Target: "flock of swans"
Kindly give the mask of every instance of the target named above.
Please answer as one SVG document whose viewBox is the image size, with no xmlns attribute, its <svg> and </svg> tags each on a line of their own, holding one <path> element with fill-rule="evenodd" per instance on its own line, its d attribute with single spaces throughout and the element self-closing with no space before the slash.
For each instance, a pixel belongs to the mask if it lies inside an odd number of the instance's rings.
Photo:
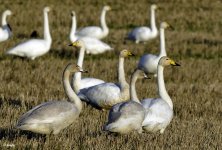
<svg viewBox="0 0 222 150">
<path fill-rule="evenodd" d="M 97 54 L 113 49 L 108 45 L 100 40 L 108 35 L 109 30 L 106 24 L 105 17 L 107 11 L 112 9 L 108 6 L 104 6 L 101 15 L 101 27 L 93 26 L 86 27 L 76 31 L 77 25 L 76 14 L 73 10 L 71 14 L 72 19 L 72 23 L 70 35 L 70 40 L 72 43 L 68 46 L 77 47 L 79 50 L 77 65 L 71 63 L 66 66 L 63 72 L 63 83 L 64 89 L 69 101 L 51 101 L 43 103 L 33 108 L 21 116 L 16 126 L 18 129 L 30 131 L 43 134 L 57 134 L 63 129 L 67 127 L 77 119 L 83 108 L 82 102 L 85 102 L 100 110 L 109 110 L 108 120 L 103 127 L 104 131 L 114 132 L 123 134 L 135 131 L 139 133 L 146 132 L 158 132 L 163 133 L 173 118 L 173 103 L 166 89 L 164 79 L 164 68 L 168 66 L 178 66 L 180 65 L 166 55 L 164 29 L 171 27 L 167 22 L 162 22 L 159 29 L 160 35 L 160 51 L 159 55 L 147 54 L 143 55 L 140 59 L 138 65 L 132 75 L 130 80 L 130 84 L 127 83 L 124 68 L 124 60 L 135 55 L 128 49 L 123 49 L 119 54 L 118 66 L 117 70 L 118 76 L 118 83 L 107 82 L 100 79 L 90 77 L 88 78 L 82 78 L 82 73 L 87 72 L 82 69 L 85 53 Z M 49 7 L 45 7 L 43 11 L 44 13 L 44 39 L 32 39 L 22 43 L 8 50 L 6 54 L 11 54 L 29 58 L 33 60 L 37 57 L 43 55 L 49 51 L 52 41 L 49 29 L 48 17 Z M 155 12 L 157 5 L 153 4 L 151 7 L 151 28 L 147 27 L 138 27 L 132 30 L 128 35 L 128 39 L 136 42 L 134 43 L 145 42 L 158 36 L 158 32 L 155 21 Z M 148 78 L 146 74 L 153 74 L 157 77 L 158 93 L 158 98 L 147 98 L 142 100 L 138 98 L 135 86 L 137 79 Z M 6 15 L 11 15 L 11 11 L 8 10 L 3 13 L 2 20 L 2 27 L 0 30 L 0 41 L 7 40 L 11 35 L 11 29 L 6 20 Z M 72 77 L 72 82 L 69 81 L 70 77 Z"/>
</svg>

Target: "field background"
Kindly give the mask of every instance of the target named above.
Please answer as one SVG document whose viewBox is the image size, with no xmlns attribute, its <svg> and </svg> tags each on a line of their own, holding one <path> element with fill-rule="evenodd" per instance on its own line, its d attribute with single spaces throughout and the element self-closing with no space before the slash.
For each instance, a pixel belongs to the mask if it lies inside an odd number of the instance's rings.
<svg viewBox="0 0 222 150">
<path fill-rule="evenodd" d="M 13 30 L 13 37 L 9 40 L 0 44 L 0 149 L 11 148 L 6 145 L 14 144 L 16 149 L 94 149 L 216 149 L 222 149 L 222 83 L 222 18 L 222 0 L 154 0 L 150 1 L 144 0 L 103 0 L 83 0 L 79 1 L 69 0 L 58 1 L 52 0 L 0 0 L 0 14 L 6 9 L 10 9 L 14 15 L 7 18 Z M 101 128 L 106 121 L 108 112 L 102 112 L 85 105 L 79 119 L 58 135 L 49 137 L 17 130 L 14 126 L 21 115 L 33 107 L 45 101 L 67 99 L 63 89 L 61 78 L 64 67 L 70 62 L 76 63 L 79 50 L 68 47 L 71 22 L 70 12 L 75 9 L 77 16 L 78 28 L 90 25 L 100 25 L 99 16 L 104 5 L 109 5 L 114 9 L 107 13 L 107 23 L 110 28 L 110 34 L 103 40 L 115 48 L 115 52 L 110 52 L 95 56 L 89 55 L 85 56 L 84 68 L 90 72 L 86 76 L 96 77 L 111 82 L 116 82 L 116 69 L 119 51 L 124 48 L 131 49 L 137 56 L 125 61 L 126 76 L 128 81 L 131 74 L 136 66 L 139 57 L 145 53 L 159 54 L 159 37 L 145 44 L 135 44 L 129 41 L 124 42 L 124 38 L 133 27 L 150 24 L 150 6 L 154 2 L 161 8 L 156 11 L 158 28 L 161 21 L 167 21 L 176 29 L 165 31 L 167 55 L 180 63 L 181 67 L 167 67 L 164 73 L 166 86 L 174 104 L 174 118 L 163 134 L 151 134 L 145 133 L 141 134 L 117 135 L 103 132 Z M 4 52 L 18 43 L 27 39 L 33 30 L 37 30 L 41 38 L 43 34 L 43 15 L 42 10 L 45 6 L 50 6 L 49 18 L 51 35 L 53 40 L 51 50 L 45 55 L 33 61 L 5 55 Z M 137 91 L 140 98 L 157 97 L 157 88 L 155 78 L 137 82 Z"/>
</svg>

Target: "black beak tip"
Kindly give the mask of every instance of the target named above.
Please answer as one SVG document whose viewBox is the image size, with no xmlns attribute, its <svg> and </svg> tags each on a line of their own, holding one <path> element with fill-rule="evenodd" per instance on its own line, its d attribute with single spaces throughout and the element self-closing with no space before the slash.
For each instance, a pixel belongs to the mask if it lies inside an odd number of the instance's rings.
<svg viewBox="0 0 222 150">
<path fill-rule="evenodd" d="M 182 66 L 180 64 L 176 63 L 175 62 L 176 66 Z"/>
<path fill-rule="evenodd" d="M 72 44 L 67 45 L 70 46 L 72 46 Z"/>
</svg>

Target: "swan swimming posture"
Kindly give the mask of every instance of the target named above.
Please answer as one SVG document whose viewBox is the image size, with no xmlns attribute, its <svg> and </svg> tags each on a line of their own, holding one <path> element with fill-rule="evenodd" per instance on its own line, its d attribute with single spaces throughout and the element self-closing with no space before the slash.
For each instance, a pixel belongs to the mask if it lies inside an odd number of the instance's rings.
<svg viewBox="0 0 222 150">
<path fill-rule="evenodd" d="M 106 51 L 113 50 L 113 48 L 112 48 L 107 44 L 103 42 L 98 39 L 91 37 L 82 37 L 77 35 L 76 32 L 76 15 L 74 11 L 73 10 L 71 14 L 72 16 L 72 26 L 70 34 L 70 38 L 71 42 L 75 42 L 76 40 L 81 39 L 84 43 L 87 55 L 88 54 L 97 54 L 102 53 Z"/>
<path fill-rule="evenodd" d="M 104 83 L 104 81 L 99 79 L 93 78 L 85 78 L 81 79 L 81 72 L 77 72 L 74 74 L 73 83 L 74 90 L 77 94 L 78 90 L 81 94 L 81 90 L 87 88 L 103 83 Z M 83 41 L 81 40 L 77 40 L 77 41 L 71 44 L 70 45 L 70 46 L 74 46 L 80 48 L 79 56 L 78 58 L 77 65 L 81 67 L 81 68 L 83 67 L 83 63 L 85 52 L 85 46 Z"/>
<path fill-rule="evenodd" d="M 156 38 L 158 34 L 158 32 L 155 21 L 155 10 L 157 9 L 157 5 L 153 4 L 152 6 L 151 4 L 151 18 L 150 25 L 151 23 L 151 28 L 145 26 L 139 27 L 137 27 L 131 31 L 128 35 L 128 38 L 127 39 L 135 41 L 137 43 L 141 42 L 145 42 L 152 39 Z"/>
<path fill-rule="evenodd" d="M 129 98 L 129 86 L 127 82 L 126 83 L 124 68 L 124 58 L 134 55 L 128 50 L 125 49 L 121 51 L 119 56 L 118 75 L 118 83 L 104 83 L 94 86 L 82 91 L 78 96 L 84 101 L 85 101 L 98 108 L 106 109 L 110 109 L 112 106 L 120 102 L 127 101 Z"/>
<path fill-rule="evenodd" d="M 111 7 L 109 6 L 104 6 L 102 11 L 100 19 L 101 25 L 103 27 L 91 26 L 83 28 L 76 32 L 78 33 L 75 33 L 79 36 L 84 36 L 93 37 L 98 39 L 102 39 L 106 37 L 108 35 L 109 31 L 108 27 L 107 26 L 105 18 L 106 14 L 107 11 L 111 10 Z"/>
<path fill-rule="evenodd" d="M 160 58 L 158 65 L 157 71 L 157 75 L 158 91 L 160 98 L 150 98 L 142 100 L 141 102 L 143 106 L 146 110 L 146 116 L 142 124 L 144 130 L 148 132 L 155 132 L 160 131 L 161 135 L 162 134 L 171 121 L 173 117 L 173 104 L 171 99 L 166 90 L 164 81 L 164 77 L 163 73 L 164 67 L 171 65 L 174 66 L 181 66 L 174 61 L 166 56 L 164 56 Z"/>
<path fill-rule="evenodd" d="M 157 72 L 157 67 L 159 60 L 162 56 L 166 56 L 167 54 L 166 55 L 165 42 L 165 37 L 164 30 L 167 28 L 174 28 L 166 22 L 162 22 L 160 26 L 160 52 L 158 56 L 151 54 L 146 54 L 141 57 L 138 64 L 138 68 L 143 70 L 147 73 L 151 73 L 154 74 L 155 77 Z"/>
<path fill-rule="evenodd" d="M 82 103 L 81 101 L 73 90 L 72 90 L 69 79 L 71 73 L 78 72 L 84 72 L 80 67 L 73 64 L 68 64 L 63 73 L 63 81 L 64 89 L 69 99 L 69 101 L 51 101 L 43 103 L 35 107 L 24 114 L 21 117 L 18 121 L 16 128 L 23 130 L 26 130 L 42 134 L 58 134 L 61 130 L 65 128 L 71 124 L 78 118 L 80 113 L 82 109 Z"/>
<path fill-rule="evenodd" d="M 50 10 L 50 8 L 49 7 L 45 7 L 43 11 L 44 13 L 44 39 L 32 39 L 25 42 L 19 44 L 13 48 L 12 48 L 6 52 L 8 54 L 17 55 L 21 57 L 27 57 L 33 60 L 37 57 L 41 56 L 47 53 L 50 49 L 52 40 L 51 37 L 49 30 L 48 17 L 48 13 Z"/>
<path fill-rule="evenodd" d="M 2 19 L 2 27 L 0 27 L 0 42 L 2 42 L 10 38 L 12 34 L 12 30 L 10 26 L 7 22 L 6 20 L 7 16 L 11 15 L 13 13 L 9 10 L 7 10 L 3 12 Z"/>
<path fill-rule="evenodd" d="M 147 78 L 147 76 L 144 76 L 144 72 L 142 70 L 136 69 L 132 75 L 131 77 L 130 90 L 130 101 L 124 102 L 119 103 L 113 106 L 109 112 L 108 121 L 108 123 L 104 126 L 104 130 L 112 132 L 122 133 L 123 134 L 128 133 L 132 131 L 137 131 L 138 133 L 142 133 L 142 123 L 145 117 L 145 112 L 146 114 L 144 107 L 143 107 L 138 99 L 132 97 L 138 97 L 134 94 L 136 94 L 135 84 L 138 78 L 142 76 L 143 74 L 143 77 Z"/>
</svg>

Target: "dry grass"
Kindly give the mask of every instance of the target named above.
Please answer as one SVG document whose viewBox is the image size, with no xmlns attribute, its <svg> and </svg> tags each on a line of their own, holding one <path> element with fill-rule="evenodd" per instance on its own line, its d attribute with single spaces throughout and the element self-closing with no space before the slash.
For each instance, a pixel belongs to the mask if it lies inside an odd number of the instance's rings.
<svg viewBox="0 0 222 150">
<path fill-rule="evenodd" d="M 15 15 L 8 18 L 14 33 L 12 39 L 0 44 L 1 51 L 0 54 L 0 107 L 0 145 L 1 149 L 6 149 L 8 144 L 14 144 L 16 149 L 103 149 L 221 149 L 222 133 L 221 125 L 222 123 L 222 80 L 221 75 L 222 53 L 221 49 L 222 45 L 222 24 L 221 1 L 201 0 L 193 0 L 188 2 L 185 0 L 172 0 L 169 2 L 165 0 L 147 1 L 143 0 L 137 1 L 132 0 L 124 1 L 111 0 L 107 1 L 93 0 L 84 0 L 78 1 L 68 0 L 64 1 L 44 0 L 33 1 L 11 0 L 0 1 L 0 12 L 2 12 L 7 8 L 11 9 Z M 111 52 L 96 56 L 85 56 L 84 67 L 91 72 L 87 75 L 100 78 L 106 81 L 116 81 L 116 74 L 117 54 L 119 50 L 126 47 L 133 50 L 137 57 L 126 60 L 126 71 L 128 80 L 134 68 L 139 57 L 143 54 L 148 52 L 153 53 L 158 53 L 159 45 L 159 38 L 145 44 L 135 44 L 131 42 L 124 44 L 123 39 L 127 32 L 134 26 L 149 24 L 148 9 L 152 1 L 156 3 L 162 8 L 157 11 L 157 24 L 164 20 L 167 21 L 175 27 L 174 31 L 166 31 L 166 37 L 167 51 L 168 55 L 182 64 L 181 68 L 171 68 L 165 69 L 165 80 L 168 91 L 172 98 L 174 103 L 174 118 L 163 135 L 158 134 L 149 134 L 145 133 L 141 134 L 119 135 L 104 133 L 101 129 L 107 118 L 107 112 L 103 112 L 96 110 L 89 106 L 85 106 L 83 111 L 79 119 L 69 127 L 56 136 L 47 137 L 27 132 L 15 130 L 14 126 L 19 116 L 34 106 L 44 102 L 44 101 L 66 99 L 61 82 L 61 75 L 64 68 L 68 62 L 76 62 L 76 57 L 77 51 L 67 46 L 69 42 L 68 36 L 70 29 L 71 20 L 70 15 L 71 10 L 75 10 L 78 18 L 78 26 L 81 27 L 88 25 L 98 25 L 99 21 L 98 16 L 103 5 L 107 4 L 111 5 L 114 10 L 107 14 L 107 18 L 108 24 L 111 28 L 109 36 L 104 40 L 115 48 L 115 52 Z M 17 43 L 26 39 L 33 30 L 37 30 L 42 37 L 43 26 L 42 8 L 47 5 L 51 6 L 53 10 L 49 13 L 50 21 L 50 26 L 53 42 L 50 52 L 44 56 L 32 61 L 4 55 L 5 51 Z M 139 88 L 138 93 L 141 98 L 156 96 L 156 83 L 155 78 L 147 81 L 139 81 L 137 85 Z"/>
</svg>

